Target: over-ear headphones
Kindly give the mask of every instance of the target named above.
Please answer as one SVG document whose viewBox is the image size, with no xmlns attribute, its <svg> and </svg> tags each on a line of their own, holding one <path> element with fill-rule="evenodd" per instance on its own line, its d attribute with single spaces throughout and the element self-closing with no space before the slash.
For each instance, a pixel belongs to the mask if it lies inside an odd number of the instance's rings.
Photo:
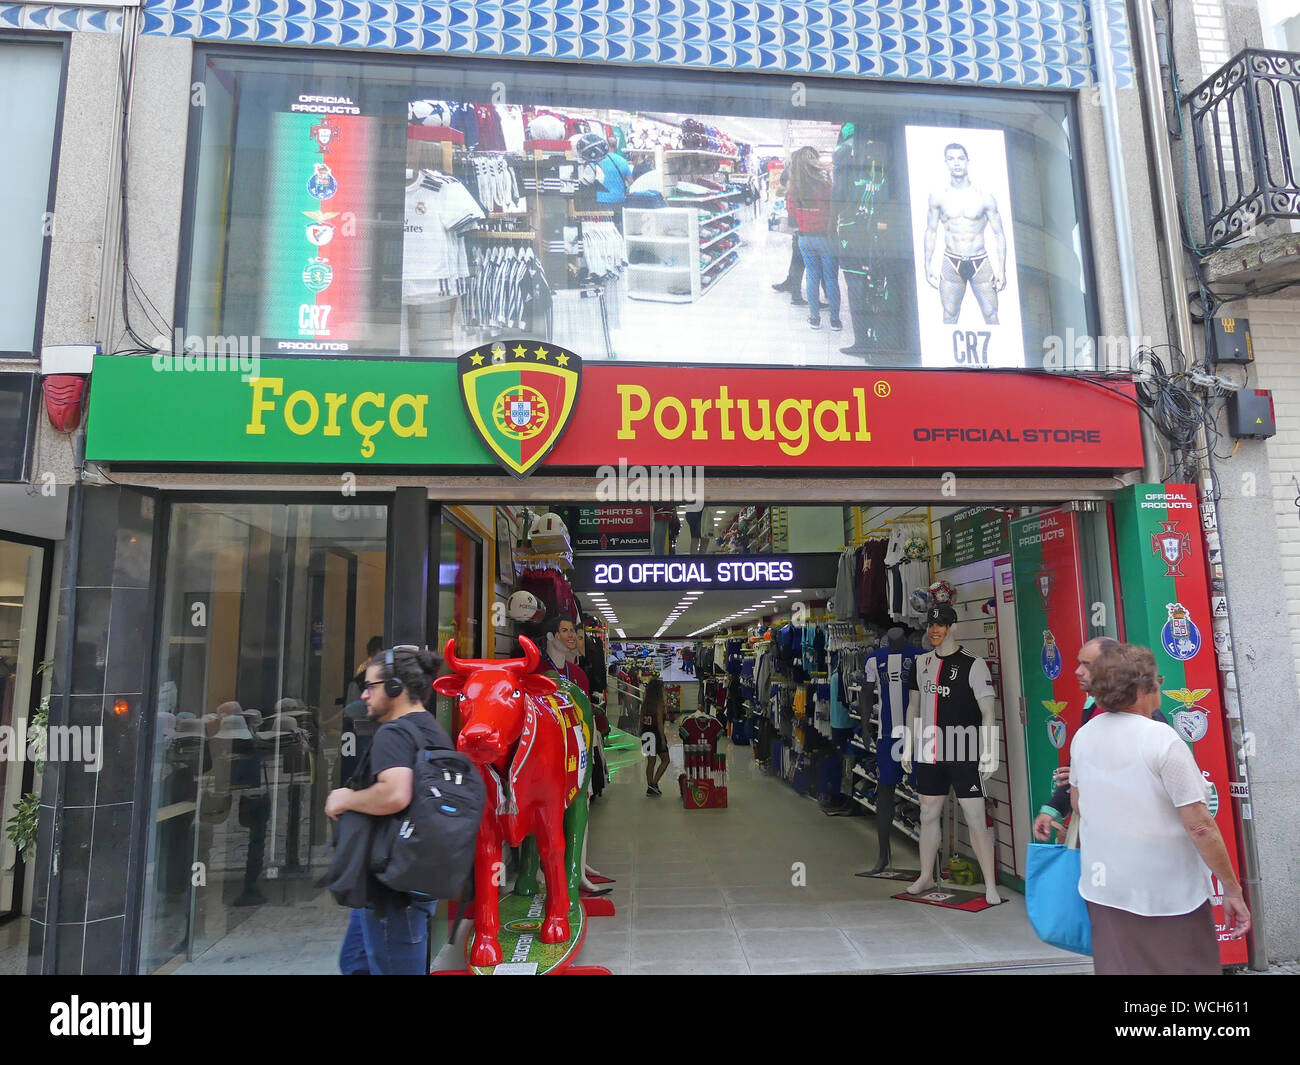
<svg viewBox="0 0 1300 1065">
<path fill-rule="evenodd" d="M 397 698 L 405 689 L 404 682 L 396 675 L 394 663 L 394 649 L 390 648 L 385 651 L 385 670 L 388 675 L 384 682 L 383 688 L 386 695 L 390 698 Z"/>
</svg>

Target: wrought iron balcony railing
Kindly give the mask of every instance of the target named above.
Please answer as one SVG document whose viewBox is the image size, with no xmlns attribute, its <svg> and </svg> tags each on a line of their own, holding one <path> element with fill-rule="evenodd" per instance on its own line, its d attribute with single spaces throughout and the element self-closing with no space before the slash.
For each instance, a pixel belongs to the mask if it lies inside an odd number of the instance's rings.
<svg viewBox="0 0 1300 1065">
<path fill-rule="evenodd" d="M 1205 250 L 1217 250 L 1240 238 L 1251 236 L 1257 224 L 1300 217 L 1300 53 L 1246 49 L 1229 61 L 1192 92 L 1189 102 L 1203 213 Z"/>
</svg>

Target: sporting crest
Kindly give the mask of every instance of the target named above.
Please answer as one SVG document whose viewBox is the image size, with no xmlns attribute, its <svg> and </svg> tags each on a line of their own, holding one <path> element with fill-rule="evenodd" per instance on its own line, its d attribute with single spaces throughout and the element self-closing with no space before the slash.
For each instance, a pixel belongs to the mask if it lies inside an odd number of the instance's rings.
<svg viewBox="0 0 1300 1065">
<path fill-rule="evenodd" d="M 467 415 L 498 463 L 519 479 L 526 478 L 558 442 L 575 409 L 581 380 L 581 358 L 571 351 L 538 341 L 504 340 L 462 354 L 457 361 L 460 388 Z"/>
<path fill-rule="evenodd" d="M 1153 554 L 1162 559 L 1166 566 L 1165 577 L 1184 577 L 1180 567 L 1187 558 L 1191 549 L 1191 539 L 1190 534 L 1182 530 L 1177 521 L 1168 520 L 1161 522 L 1161 532 L 1151 534 Z"/>
</svg>

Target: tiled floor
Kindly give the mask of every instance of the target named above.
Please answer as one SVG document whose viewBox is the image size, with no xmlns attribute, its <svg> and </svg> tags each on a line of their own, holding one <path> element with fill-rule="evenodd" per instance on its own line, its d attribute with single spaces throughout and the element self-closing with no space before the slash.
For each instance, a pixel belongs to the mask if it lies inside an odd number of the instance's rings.
<svg viewBox="0 0 1300 1065">
<path fill-rule="evenodd" d="M 666 776 L 663 799 L 645 798 L 643 776 L 633 769 L 620 774 L 593 811 L 589 856 L 594 866 L 617 880 L 612 893 L 617 916 L 592 919 L 581 963 L 606 966 L 615 973 L 813 973 L 1017 967 L 1089 971 L 1088 960 L 1042 945 L 1028 924 L 1022 896 L 1003 888 L 1008 903 L 975 915 L 893 900 L 901 884 L 853 877 L 875 861 L 875 829 L 863 818 L 826 817 L 816 804 L 757 770 L 747 749 L 732 750 L 728 810 L 684 811 Z M 915 852 L 896 836 L 895 864 L 917 866 Z"/>
<path fill-rule="evenodd" d="M 0 925 L 0 977 L 27 974 L 28 924 L 27 918 L 17 918 Z"/>
<path fill-rule="evenodd" d="M 1029 928 L 1022 896 L 1003 888 L 1007 904 L 975 915 L 892 900 L 902 885 L 852 876 L 875 861 L 875 832 L 864 818 L 826 817 L 816 804 L 755 769 L 749 750 L 744 747 L 731 753 L 728 810 L 684 811 L 667 776 L 662 799 L 647 799 L 639 765 L 622 770 L 593 809 L 589 853 L 593 866 L 617 880 L 611 893 L 617 915 L 592 919 L 579 963 L 605 966 L 616 974 L 747 974 L 946 970 L 1091 971 L 1088 960 L 1044 946 Z M 336 974 L 337 953 L 348 915 L 323 891 L 313 902 L 259 907 L 241 926 L 198 959 L 174 969 L 178 974 Z M 448 945 L 434 964 L 437 969 L 463 966 L 463 948 Z M 916 866 L 915 852 L 896 836 L 896 864 Z"/>
</svg>

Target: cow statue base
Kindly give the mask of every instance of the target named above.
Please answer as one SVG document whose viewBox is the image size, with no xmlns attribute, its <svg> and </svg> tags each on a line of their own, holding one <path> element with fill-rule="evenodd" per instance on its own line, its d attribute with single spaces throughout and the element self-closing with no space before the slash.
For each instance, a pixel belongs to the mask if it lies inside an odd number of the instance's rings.
<svg viewBox="0 0 1300 1065">
<path fill-rule="evenodd" d="M 558 975 L 570 966 L 577 956 L 586 932 L 586 917 L 581 902 L 571 902 L 568 913 L 569 936 L 558 942 L 545 942 L 540 936 L 548 898 L 544 892 L 529 896 L 514 893 L 501 897 L 498 904 L 500 924 L 496 939 L 501 955 L 501 961 L 493 965 L 477 965 L 472 960 L 479 935 L 477 927 L 471 932 L 467 947 L 468 972 L 475 975 Z"/>
<path fill-rule="evenodd" d="M 587 791 L 592 769 L 593 716 L 587 698 L 573 685 L 536 672 L 542 660 L 534 643 L 522 636 L 523 660 L 458 660 L 451 639 L 445 647 L 445 659 L 454 672 L 435 681 L 437 692 L 456 699 L 462 724 L 456 747 L 477 765 L 488 792 L 475 854 L 475 923 L 466 958 L 473 973 L 491 972 L 514 961 L 525 945 L 546 944 L 547 972 L 568 963 L 580 945 L 586 924 L 578 890 L 587 817 Z M 502 846 L 523 847 L 515 894 L 499 898 L 504 863 Z M 510 953 L 505 952 L 506 922 L 513 924 Z M 537 876 L 540 867 L 548 889 L 541 894 Z"/>
</svg>

